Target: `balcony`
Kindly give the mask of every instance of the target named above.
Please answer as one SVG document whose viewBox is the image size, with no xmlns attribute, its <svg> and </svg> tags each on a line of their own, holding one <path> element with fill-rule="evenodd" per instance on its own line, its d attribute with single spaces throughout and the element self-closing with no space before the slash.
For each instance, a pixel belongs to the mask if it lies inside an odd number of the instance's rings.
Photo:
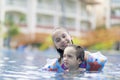
<svg viewBox="0 0 120 80">
<path fill-rule="evenodd" d="M 82 2 L 88 5 L 95 5 L 100 4 L 100 2 L 96 0 L 79 0 Z"/>
<path fill-rule="evenodd" d="M 6 0 L 6 5 L 13 6 L 26 7 L 27 3 L 27 0 Z"/>
</svg>

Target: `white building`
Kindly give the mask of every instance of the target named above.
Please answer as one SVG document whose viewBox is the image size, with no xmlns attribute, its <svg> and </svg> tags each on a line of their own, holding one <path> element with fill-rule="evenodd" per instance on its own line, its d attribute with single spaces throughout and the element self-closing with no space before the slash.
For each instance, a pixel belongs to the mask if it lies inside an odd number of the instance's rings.
<svg viewBox="0 0 120 80">
<path fill-rule="evenodd" d="M 51 33 L 53 28 L 59 26 L 63 27 L 67 27 L 70 31 L 71 34 L 76 36 L 80 36 L 80 31 L 85 31 L 95 29 L 96 25 L 96 15 L 94 11 L 94 7 L 97 3 L 96 0 L 0 0 L 0 20 L 1 22 L 5 22 L 7 20 L 11 20 L 18 24 L 20 27 L 22 33 L 27 34 L 31 33 L 33 38 L 35 33 Z"/>
<path fill-rule="evenodd" d="M 120 26 L 120 0 L 108 0 L 108 4 L 107 2 L 108 5 L 106 11 L 107 9 L 106 14 L 107 12 L 106 17 L 106 22 L 107 28 L 109 28 L 113 26 Z"/>
</svg>

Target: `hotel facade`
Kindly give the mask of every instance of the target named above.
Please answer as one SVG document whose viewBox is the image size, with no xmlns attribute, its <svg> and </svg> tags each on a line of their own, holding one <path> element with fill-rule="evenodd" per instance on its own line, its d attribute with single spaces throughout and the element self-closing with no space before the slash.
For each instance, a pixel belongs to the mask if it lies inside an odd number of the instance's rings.
<svg viewBox="0 0 120 80">
<path fill-rule="evenodd" d="M 106 24 L 107 28 L 110 28 L 114 26 L 120 26 L 120 0 L 107 0 L 108 2 L 107 1 L 106 12 L 106 17 L 105 15 L 106 19 Z"/>
<path fill-rule="evenodd" d="M 50 34 L 52 33 L 53 28 L 58 27 L 66 27 L 70 32 L 73 36 L 82 36 L 82 32 L 95 29 L 96 27 L 96 15 L 94 11 L 95 9 L 95 5 L 100 4 L 96 1 L 98 0 L 0 0 L 0 17 L 1 27 L 5 27 L 5 25 L 3 23 L 8 20 L 12 21 L 19 26 L 21 33 L 27 35 L 31 34 L 28 37 L 28 38 L 35 39 L 36 34 L 41 35 L 41 33 Z M 23 37 L 23 39 L 27 38 L 27 37 Z M 2 39 L 1 40 L 2 42 Z"/>
</svg>

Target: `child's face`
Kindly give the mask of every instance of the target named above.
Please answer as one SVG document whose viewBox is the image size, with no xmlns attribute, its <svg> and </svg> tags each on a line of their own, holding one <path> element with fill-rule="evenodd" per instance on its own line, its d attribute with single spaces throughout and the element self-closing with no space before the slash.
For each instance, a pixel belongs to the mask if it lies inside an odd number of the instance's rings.
<svg viewBox="0 0 120 80">
<path fill-rule="evenodd" d="M 70 70 L 74 69 L 78 69 L 79 67 L 79 63 L 80 65 L 81 61 L 82 60 L 78 59 L 77 60 L 76 51 L 73 47 L 66 47 L 64 51 L 63 58 L 63 63 L 65 66 L 66 67 Z"/>
<path fill-rule="evenodd" d="M 53 41 L 57 49 L 61 49 L 64 50 L 68 45 L 72 44 L 71 37 L 65 30 L 56 30 L 53 34 Z"/>
</svg>

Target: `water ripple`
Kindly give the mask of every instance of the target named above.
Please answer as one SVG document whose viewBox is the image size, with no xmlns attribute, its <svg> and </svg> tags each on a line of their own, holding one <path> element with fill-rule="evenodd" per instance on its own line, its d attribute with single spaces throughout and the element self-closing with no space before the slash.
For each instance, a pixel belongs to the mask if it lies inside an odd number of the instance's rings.
<svg viewBox="0 0 120 80">
<path fill-rule="evenodd" d="M 101 73 L 83 73 L 85 74 L 78 76 L 74 76 L 72 79 L 70 75 L 66 76 L 64 74 L 60 74 L 56 75 L 57 74 L 53 72 L 43 71 L 39 69 L 45 64 L 47 59 L 51 57 L 50 54 L 45 53 L 45 55 L 47 55 L 48 56 L 44 56 L 44 53 L 42 54 L 38 53 L 37 55 L 37 53 L 33 53 L 29 54 L 30 53 L 24 54 L 12 53 L 6 54 L 0 53 L 0 80 L 120 80 L 120 58 L 119 60 L 120 55 L 107 55 L 108 59 L 108 61 L 104 68 L 104 71 Z M 53 57 L 53 56 L 56 54 L 52 55 L 52 59 Z"/>
</svg>

